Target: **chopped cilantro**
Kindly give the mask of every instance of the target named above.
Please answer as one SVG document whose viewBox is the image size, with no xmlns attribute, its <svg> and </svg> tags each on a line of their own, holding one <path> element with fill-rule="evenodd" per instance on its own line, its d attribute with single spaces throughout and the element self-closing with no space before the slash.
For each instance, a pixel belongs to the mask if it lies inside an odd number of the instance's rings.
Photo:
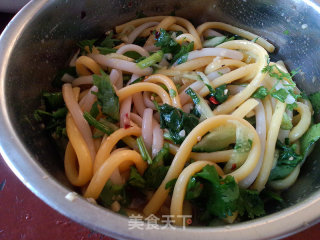
<svg viewBox="0 0 320 240">
<path fill-rule="evenodd" d="M 111 205 L 114 201 L 118 201 L 121 205 L 128 205 L 129 203 L 129 199 L 126 193 L 125 189 L 125 185 L 121 185 L 113 184 L 110 179 L 105 185 L 97 200 L 102 206 L 106 207 L 110 207 Z"/>
<path fill-rule="evenodd" d="M 229 91 L 227 90 L 227 86 L 228 85 L 224 84 L 220 86 L 215 89 L 215 93 L 214 96 L 216 100 L 220 103 L 222 103 L 227 100 L 227 99 L 229 96 Z"/>
<path fill-rule="evenodd" d="M 275 98 L 284 103 L 289 93 L 284 89 L 282 87 L 281 89 L 274 91 L 271 93 L 271 96 Z"/>
<path fill-rule="evenodd" d="M 53 93 L 44 92 L 42 95 L 42 99 L 43 105 L 39 109 L 35 110 L 33 116 L 36 121 L 45 124 L 45 130 L 49 132 L 55 138 L 67 137 L 65 126 L 66 125 L 65 121 L 66 117 L 68 111 L 65 105 L 61 92 L 57 92 Z"/>
<path fill-rule="evenodd" d="M 286 110 L 287 109 L 292 111 L 298 107 L 297 103 L 295 102 L 291 104 L 287 104 L 286 106 Z"/>
<path fill-rule="evenodd" d="M 93 47 L 97 40 L 98 39 L 93 39 L 89 40 L 83 40 L 78 42 L 77 44 L 80 49 L 84 51 L 85 51 L 85 47 L 88 47 L 90 52 L 92 52 Z"/>
<path fill-rule="evenodd" d="M 257 191 L 251 190 L 240 189 L 238 185 L 232 176 L 228 176 L 221 178 L 218 174 L 214 166 L 210 165 L 207 165 L 199 172 L 192 176 L 188 183 L 185 197 L 199 209 L 199 220 L 204 223 L 209 223 L 216 218 L 224 219 L 228 216 L 232 216 L 234 212 L 238 211 L 241 216 L 245 215 L 252 218 L 261 216 L 265 214 L 263 201 L 261 200 Z"/>
<path fill-rule="evenodd" d="M 171 180 L 166 183 L 165 188 L 165 189 L 169 189 L 169 192 L 171 195 L 173 191 L 177 180 L 177 178 L 175 178 Z"/>
<path fill-rule="evenodd" d="M 118 39 L 113 38 L 113 32 L 110 32 L 110 33 L 106 35 L 105 39 L 99 44 L 98 45 L 98 46 L 111 49 L 112 48 L 116 46 L 116 45 L 120 43 L 120 40 Z"/>
<path fill-rule="evenodd" d="M 277 148 L 280 150 L 279 157 L 277 160 L 276 166 L 272 169 L 269 177 L 269 181 L 277 180 L 282 179 L 288 176 L 294 169 L 302 160 L 303 159 L 301 155 L 300 155 L 295 152 L 296 146 L 295 144 L 291 145 L 291 146 L 284 144 L 279 141 L 277 141 Z"/>
<path fill-rule="evenodd" d="M 112 48 L 104 47 L 97 47 L 98 51 L 99 49 L 100 54 L 105 55 L 112 53 L 114 53 L 118 50 Z"/>
<path fill-rule="evenodd" d="M 252 97 L 255 98 L 259 99 L 263 99 L 269 94 L 268 89 L 262 86 L 261 86 L 253 93 Z"/>
<path fill-rule="evenodd" d="M 119 128 L 115 125 L 111 123 L 106 120 L 102 121 L 102 119 L 98 120 L 100 121 L 97 120 L 87 112 L 84 112 L 83 116 L 89 124 L 97 129 L 102 132 L 108 135 L 112 134 L 114 131 L 118 129 Z"/>
<path fill-rule="evenodd" d="M 137 141 L 137 146 L 138 144 L 139 151 L 143 160 L 147 162 L 148 164 L 152 164 L 152 160 L 147 150 L 144 142 L 142 137 L 140 137 L 142 136 L 138 137 L 136 141 Z"/>
<path fill-rule="evenodd" d="M 169 166 L 165 166 L 165 162 L 169 157 L 170 156 L 168 143 L 165 143 L 163 147 L 152 160 L 152 164 L 148 167 L 144 174 L 144 178 L 146 181 L 146 188 L 152 190 L 154 190 L 158 188 L 166 175 L 169 168 Z"/>
<path fill-rule="evenodd" d="M 171 137 L 176 144 L 181 144 L 185 138 L 199 122 L 199 119 L 194 116 L 193 114 L 189 114 L 184 112 L 181 110 L 167 104 L 162 104 L 164 105 L 159 106 L 160 118 L 160 122 L 161 128 L 165 128 L 169 130 L 170 134 Z M 179 134 L 181 130 L 185 130 L 185 136 L 182 136 Z"/>
<path fill-rule="evenodd" d="M 173 63 L 177 62 L 177 64 L 185 63 L 188 57 L 188 52 L 192 51 L 194 46 L 194 42 L 188 43 L 190 44 L 180 46 L 170 35 L 166 30 L 160 28 L 160 32 L 154 33 L 156 35 L 156 39 L 155 46 L 160 47 L 164 54 L 165 53 L 171 53 L 173 56 L 171 63 Z"/>
<path fill-rule="evenodd" d="M 139 189 L 145 188 L 146 182 L 144 178 L 139 174 L 136 168 L 132 166 L 130 170 L 130 176 L 128 180 L 128 184 L 134 187 L 141 188 Z"/>
<path fill-rule="evenodd" d="M 92 106 L 90 111 L 90 115 L 94 118 L 96 118 L 98 115 L 100 111 L 99 112 L 98 103 L 99 102 L 95 101 Z"/>
<path fill-rule="evenodd" d="M 101 106 L 101 110 L 103 114 L 104 114 L 110 118 L 115 121 L 119 121 L 119 99 L 115 92 L 115 91 L 110 81 L 109 77 L 105 72 L 101 71 L 101 76 L 97 75 L 93 75 L 93 81 L 94 85 L 98 87 L 98 92 L 93 92 L 97 97 L 98 104 Z"/>
</svg>

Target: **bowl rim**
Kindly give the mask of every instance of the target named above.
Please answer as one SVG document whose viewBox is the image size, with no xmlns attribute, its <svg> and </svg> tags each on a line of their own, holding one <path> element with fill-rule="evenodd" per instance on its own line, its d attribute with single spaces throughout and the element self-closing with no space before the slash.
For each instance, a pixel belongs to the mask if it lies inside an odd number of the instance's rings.
<svg viewBox="0 0 320 240">
<path fill-rule="evenodd" d="M 85 198 L 79 196 L 73 201 L 69 201 L 65 197 L 71 190 L 58 183 L 47 171 L 34 161 L 31 153 L 27 150 L 18 136 L 11 123 L 8 108 L 6 104 L 6 93 L 5 88 L 6 70 L 13 50 L 21 34 L 28 25 L 29 21 L 35 17 L 39 11 L 49 6 L 54 1 L 48 0 L 38 0 L 29 2 L 13 19 L 5 29 L 0 37 L 0 130 L 1 134 L 0 139 L 0 153 L 7 164 L 19 179 L 37 196 L 50 206 L 60 213 L 85 226 L 102 233 L 118 239 L 172 239 L 183 238 L 188 239 L 200 237 L 203 239 L 211 239 L 213 235 L 218 239 L 234 239 L 240 236 L 244 239 L 265 239 L 285 237 L 305 229 L 319 222 L 320 222 L 320 191 L 316 191 L 308 198 L 302 202 L 275 213 L 266 216 L 261 218 L 228 226 L 218 227 L 194 227 L 183 229 L 181 228 L 160 230 L 156 229 L 147 229 L 147 223 L 143 223 L 143 230 L 135 229 L 130 230 L 128 226 L 129 219 L 102 207 L 93 204 L 89 204 Z M 313 3 L 319 8 L 320 8 L 320 3 Z"/>
</svg>

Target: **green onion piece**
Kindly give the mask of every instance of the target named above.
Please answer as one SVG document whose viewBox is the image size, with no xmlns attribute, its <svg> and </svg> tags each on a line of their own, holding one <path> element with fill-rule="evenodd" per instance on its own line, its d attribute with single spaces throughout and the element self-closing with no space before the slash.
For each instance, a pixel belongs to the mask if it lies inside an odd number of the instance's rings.
<svg viewBox="0 0 320 240">
<path fill-rule="evenodd" d="M 161 61 L 163 57 L 163 51 L 160 50 L 150 56 L 141 61 L 137 63 L 137 66 L 142 69 L 149 67 L 156 63 Z"/>
<path fill-rule="evenodd" d="M 144 142 L 142 138 L 143 137 L 139 137 L 136 139 L 137 143 L 141 156 L 144 161 L 147 161 L 148 164 L 152 164 L 152 160 L 147 150 Z"/>
</svg>

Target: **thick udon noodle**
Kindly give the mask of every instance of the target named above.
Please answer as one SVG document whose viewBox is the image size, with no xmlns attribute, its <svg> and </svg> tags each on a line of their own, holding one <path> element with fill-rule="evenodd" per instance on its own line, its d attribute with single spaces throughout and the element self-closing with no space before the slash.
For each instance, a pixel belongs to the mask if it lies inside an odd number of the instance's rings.
<svg viewBox="0 0 320 240">
<path fill-rule="evenodd" d="M 284 112 L 292 116 L 292 111 L 286 109 L 286 104 L 269 96 L 262 100 L 251 98 L 252 94 L 261 86 L 271 89 L 276 81 L 261 70 L 267 66 L 268 52 L 274 51 L 274 46 L 262 38 L 241 29 L 220 22 L 207 22 L 195 28 L 188 20 L 178 17 L 157 16 L 134 20 L 116 27 L 116 36 L 125 42 L 116 47 L 117 53 L 103 55 L 93 46 L 92 53 L 78 57 L 70 63 L 75 65 L 79 77 L 63 85 L 63 96 L 69 112 L 66 121 L 66 128 L 69 140 L 65 155 L 65 169 L 67 177 L 72 184 L 83 188 L 84 197 L 97 199 L 108 179 L 115 183 L 120 184 L 125 183 L 128 169 L 134 164 L 141 175 L 148 166 L 139 153 L 134 138 L 141 135 L 149 152 L 154 157 L 164 145 L 164 130 L 160 128 L 159 117 L 152 100 L 156 100 L 160 104 L 165 103 L 188 112 L 195 106 L 184 90 L 191 88 L 203 97 L 209 94 L 209 90 L 202 81 L 183 78 L 187 74 L 196 73 L 207 79 L 213 88 L 226 84 L 230 95 L 226 101 L 216 107 L 209 118 L 198 124 L 186 138 L 180 146 L 170 143 L 170 152 L 175 155 L 171 165 L 161 185 L 152 195 L 143 209 L 144 216 L 157 213 L 168 197 L 169 190 L 164 187 L 171 180 L 177 178 L 171 198 L 170 211 L 177 225 L 181 225 L 183 221 L 175 216 L 183 215 L 183 202 L 189 178 L 208 164 L 215 167 L 220 176 L 232 175 L 242 188 L 251 188 L 260 191 L 264 189 L 274 162 L 275 147 L 277 139 L 289 138 L 290 142 L 299 145 L 299 140 L 309 127 L 311 122 L 312 106 L 305 100 L 298 102 L 297 110 L 299 118 L 291 130 L 279 129 Z M 92 74 L 100 74 L 100 68 L 110 73 L 110 81 L 114 86 L 120 102 L 120 114 L 119 129 L 110 135 L 100 139 L 92 139 L 94 129 L 84 120 L 83 111 L 89 111 L 97 97 L 91 92 L 98 92 L 97 86 L 93 86 Z M 227 166 L 232 156 L 232 149 L 205 153 L 192 152 L 192 147 L 206 134 L 214 129 L 226 125 L 245 128 L 252 138 L 252 146 L 245 161 L 241 166 L 226 173 L 218 164 L 224 162 Z M 149 52 L 159 50 L 154 45 L 155 39 L 152 30 L 158 31 L 161 29 L 184 32 L 175 39 L 180 44 L 187 42 L 194 42 L 194 50 L 190 52 L 186 63 L 169 65 L 164 62 L 161 68 L 153 75 L 150 67 L 140 69 L 132 59 L 123 55 L 126 51 L 134 51 L 143 56 L 149 57 Z M 202 48 L 204 37 L 222 35 L 214 30 L 221 30 L 238 35 L 249 40 L 236 40 L 223 43 L 214 48 Z M 286 179 L 273 181 L 273 188 L 281 190 L 289 187 L 296 181 L 300 168 L 300 163 Z M 148 38 L 143 47 L 133 44 L 138 35 Z M 255 128 L 243 118 L 247 116 L 255 116 L 256 122 Z M 128 84 L 123 85 L 123 73 L 132 74 Z M 121 139 L 128 146 L 118 149 L 114 148 Z M 191 157 L 196 161 L 184 169 L 186 161 Z M 283 71 L 287 72 L 282 62 L 276 62 L 276 66 Z M 129 85 L 140 77 L 145 77 L 142 82 Z M 169 92 L 165 91 L 159 84 L 165 85 Z M 169 95 L 170 91 L 178 93 L 174 96 Z M 176 85 L 178 83 L 182 85 L 178 90 Z"/>
</svg>

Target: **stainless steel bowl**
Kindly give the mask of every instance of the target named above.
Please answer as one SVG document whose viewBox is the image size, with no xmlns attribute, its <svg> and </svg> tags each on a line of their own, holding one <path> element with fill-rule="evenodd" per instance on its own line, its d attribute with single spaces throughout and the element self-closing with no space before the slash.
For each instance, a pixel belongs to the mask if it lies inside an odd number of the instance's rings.
<svg viewBox="0 0 320 240">
<path fill-rule="evenodd" d="M 296 0 L 288 1 L 263 0 L 251 1 L 204 0 L 200 1 L 186 0 L 143 0 L 139 1 L 127 0 L 65 0 L 39 0 L 31 2 L 16 16 L 3 33 L 0 40 L 0 134 L 1 153 L 7 163 L 24 184 L 44 201 L 59 212 L 92 229 L 117 238 L 130 239 L 239 239 L 265 239 L 282 237 L 304 229 L 320 220 L 320 176 L 319 172 L 320 158 L 320 151 L 318 146 L 303 167 L 300 178 L 293 187 L 284 193 L 285 206 L 274 206 L 269 215 L 258 219 L 225 227 L 208 228 L 204 227 L 194 227 L 186 229 L 141 230 L 128 228 L 128 219 L 101 207 L 93 205 L 80 197 L 71 203 L 65 197 L 72 189 L 64 175 L 62 158 L 53 143 L 30 119 L 30 115 L 39 105 L 40 91 L 52 89 L 50 83 L 57 70 L 65 65 L 76 48 L 75 43 L 78 40 L 97 36 L 116 25 L 135 18 L 136 12 L 141 10 L 148 15 L 168 15 L 173 11 L 179 16 L 186 17 L 196 24 L 212 20 L 217 20 L 233 24 L 265 37 L 277 46 L 277 52 L 271 56 L 277 59 L 283 59 L 290 69 L 301 67 L 303 73 L 296 77 L 298 86 L 309 93 L 320 89 L 320 2 L 309 0 L 300 1 Z M 285 29 L 289 35 L 284 34 Z"/>
</svg>

